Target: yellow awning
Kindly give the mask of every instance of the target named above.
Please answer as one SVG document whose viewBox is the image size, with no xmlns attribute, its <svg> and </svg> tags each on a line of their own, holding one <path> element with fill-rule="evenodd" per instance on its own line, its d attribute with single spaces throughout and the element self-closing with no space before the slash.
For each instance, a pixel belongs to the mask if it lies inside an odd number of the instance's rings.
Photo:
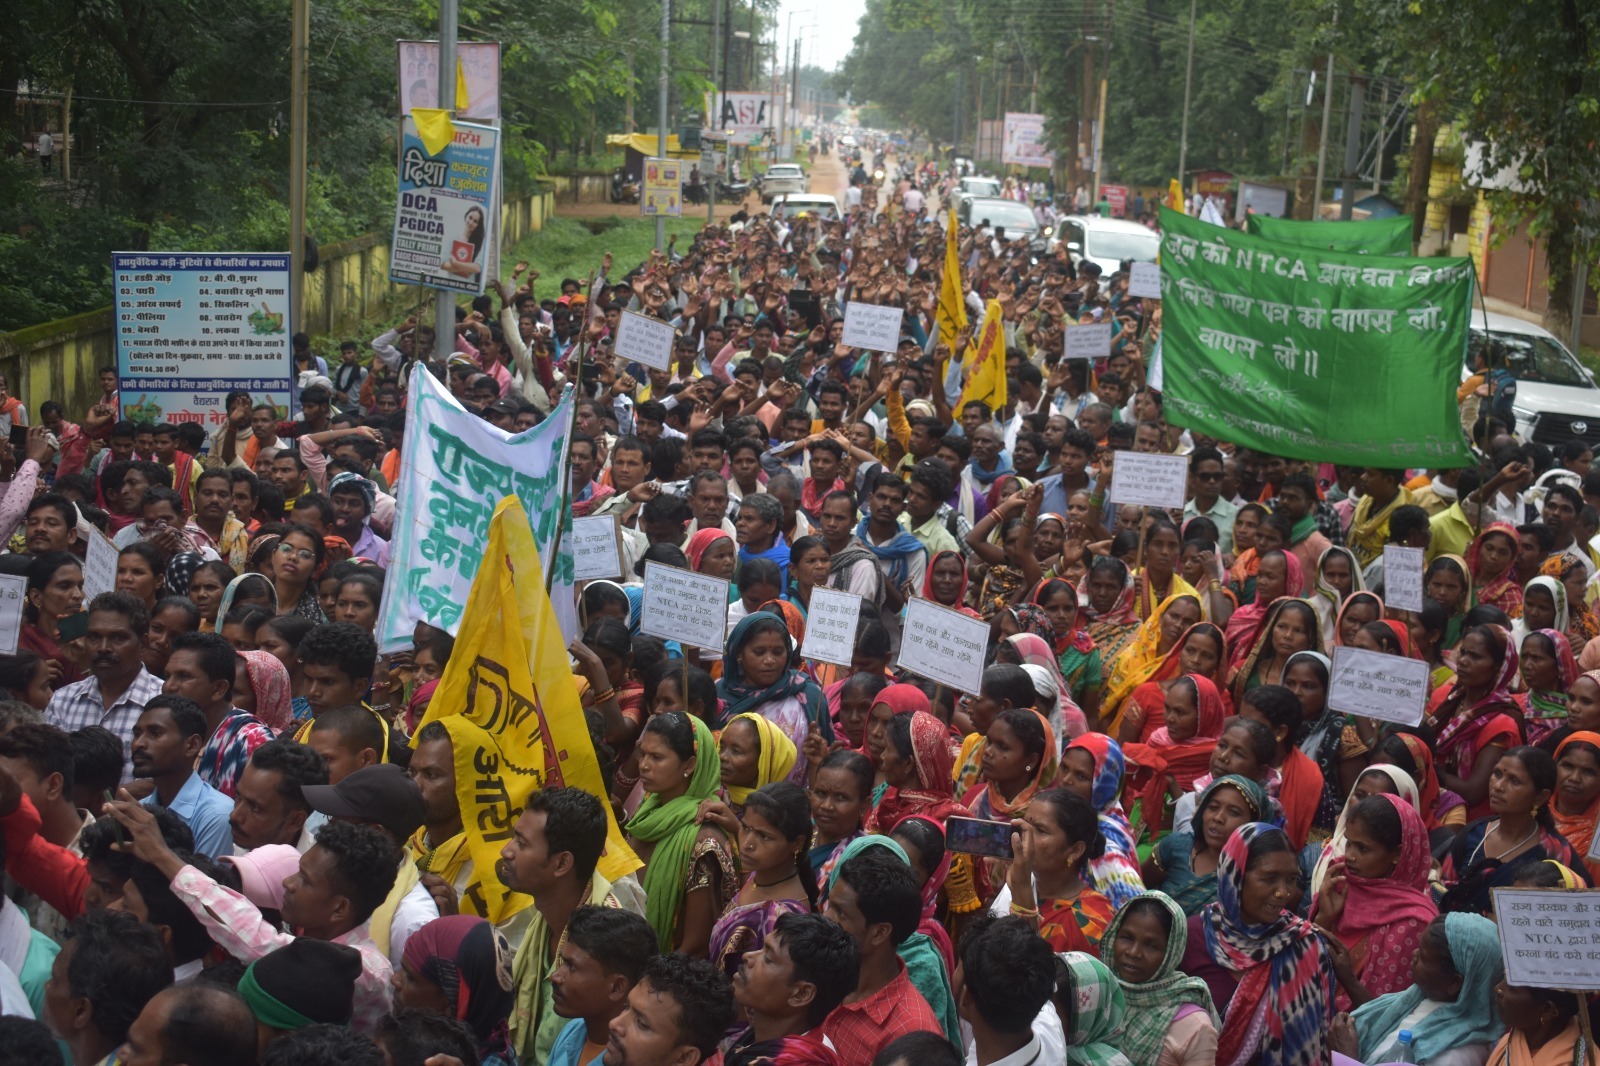
<svg viewBox="0 0 1600 1066">
<path fill-rule="evenodd" d="M 621 146 L 632 149 L 647 157 L 657 157 L 659 140 L 654 134 L 634 133 L 607 135 L 606 142 L 608 146 Z M 677 135 L 669 134 L 667 138 L 667 157 L 690 159 L 699 159 L 699 151 L 681 149 Z"/>
</svg>

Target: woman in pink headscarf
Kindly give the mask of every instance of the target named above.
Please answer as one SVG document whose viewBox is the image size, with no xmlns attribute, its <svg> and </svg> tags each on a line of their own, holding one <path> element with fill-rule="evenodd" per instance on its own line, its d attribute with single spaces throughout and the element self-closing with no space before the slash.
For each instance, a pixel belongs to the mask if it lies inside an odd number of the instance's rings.
<svg viewBox="0 0 1600 1066">
<path fill-rule="evenodd" d="M 281 661 L 271 654 L 263 651 L 246 651 L 240 653 L 248 677 L 250 694 L 247 698 L 253 700 L 254 707 L 246 705 L 236 684 L 235 704 L 242 709 L 250 711 L 277 735 L 282 735 L 294 725 L 291 704 L 291 681 L 287 670 Z"/>
<path fill-rule="evenodd" d="M 1262 555 L 1256 574 L 1254 600 L 1234 611 L 1229 620 L 1225 632 L 1226 642 L 1230 655 L 1229 667 L 1236 667 L 1249 655 L 1268 612 L 1276 599 L 1287 596 L 1297 596 L 1303 584 L 1302 570 L 1298 560 L 1291 551 L 1273 550 Z"/>
<path fill-rule="evenodd" d="M 1427 890 L 1432 860 L 1426 824 L 1413 806 L 1398 795 L 1383 793 L 1368 797 L 1345 814 L 1346 840 L 1363 846 L 1346 848 L 1344 857 L 1335 860 L 1313 905 L 1314 922 L 1348 949 L 1348 964 L 1335 963 L 1341 985 L 1336 1008 L 1344 1011 L 1377 996 L 1405 990 L 1412 985 L 1411 961 L 1422 935 L 1438 911 Z"/>
</svg>

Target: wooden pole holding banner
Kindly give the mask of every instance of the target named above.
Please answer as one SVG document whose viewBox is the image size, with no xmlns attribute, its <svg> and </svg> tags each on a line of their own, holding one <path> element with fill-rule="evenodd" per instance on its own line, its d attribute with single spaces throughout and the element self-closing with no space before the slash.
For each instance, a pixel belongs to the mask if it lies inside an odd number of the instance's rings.
<svg viewBox="0 0 1600 1066">
<path fill-rule="evenodd" d="M 570 384 L 574 391 L 573 402 L 566 434 L 567 442 L 567 457 L 561 473 L 562 494 L 559 514 L 565 516 L 572 502 L 570 442 L 575 429 L 577 404 L 580 398 L 581 378 L 585 355 L 588 345 L 588 327 L 586 321 L 583 335 L 578 348 Z M 551 565 L 546 567 L 545 578 L 547 596 L 551 590 L 556 568 L 554 564 L 560 548 L 564 521 L 558 521 L 552 545 Z"/>
</svg>

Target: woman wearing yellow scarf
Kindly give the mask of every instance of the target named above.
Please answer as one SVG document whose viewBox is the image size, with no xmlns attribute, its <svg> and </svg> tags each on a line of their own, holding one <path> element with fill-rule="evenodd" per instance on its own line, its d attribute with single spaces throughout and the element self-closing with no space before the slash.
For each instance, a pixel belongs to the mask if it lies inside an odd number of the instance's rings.
<svg viewBox="0 0 1600 1066">
<path fill-rule="evenodd" d="M 1132 642 L 1111 662 L 1100 710 L 1102 722 L 1110 721 L 1107 732 L 1115 736 L 1120 726 L 1123 704 L 1139 685 L 1150 679 L 1182 635 L 1202 618 L 1202 607 L 1196 594 L 1171 594 L 1158 605 L 1141 625 Z"/>
<path fill-rule="evenodd" d="M 797 749 L 787 734 L 769 720 L 754 712 L 746 712 L 733 717 L 722 731 L 719 742 L 720 780 L 735 814 L 739 813 L 750 794 L 768 784 L 788 778 L 796 766 Z"/>
</svg>

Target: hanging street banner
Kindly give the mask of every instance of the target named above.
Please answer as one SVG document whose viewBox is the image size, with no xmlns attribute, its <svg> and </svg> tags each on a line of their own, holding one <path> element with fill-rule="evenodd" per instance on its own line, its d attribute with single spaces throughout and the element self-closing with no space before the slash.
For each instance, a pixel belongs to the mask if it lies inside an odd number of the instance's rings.
<svg viewBox="0 0 1600 1066">
<path fill-rule="evenodd" d="M 740 92 L 717 94 L 707 92 L 705 96 L 705 112 L 713 117 L 709 124 L 712 129 L 719 131 L 727 138 L 727 145 L 746 146 L 760 143 L 767 129 L 774 126 L 776 121 L 776 97 L 768 93 Z"/>
<path fill-rule="evenodd" d="M 144 423 L 197 423 L 209 433 L 226 421 L 225 398 L 231 390 L 249 391 L 253 403 L 271 403 L 287 418 L 295 394 L 290 336 L 290 256 L 286 253 L 228 252 L 182 253 L 120 252 L 112 254 L 116 358 L 123 418 Z"/>
<path fill-rule="evenodd" d="M 564 634 L 575 634 L 571 508 L 559 508 L 572 396 L 566 396 L 540 425 L 513 435 L 497 428 L 466 409 L 419 362 L 411 374 L 391 555 L 393 580 L 385 583 L 376 636 L 385 655 L 411 646 L 415 624 L 421 621 L 457 636 L 462 623 L 464 606 L 488 541 L 490 520 L 499 501 L 513 494 L 523 502 L 546 571 L 555 570 L 550 594 Z M 553 551 L 558 526 L 563 526 L 559 554 Z"/>
<path fill-rule="evenodd" d="M 1412 216 L 1346 221 L 1306 221 L 1271 217 L 1255 213 L 1246 216 L 1246 232 L 1268 239 L 1311 249 L 1328 250 L 1380 256 L 1410 256 L 1412 252 Z"/>
<path fill-rule="evenodd" d="M 464 293 L 483 294 L 489 269 L 487 259 L 497 237 L 496 189 L 499 171 L 499 131 L 489 126 L 454 121 L 454 137 L 435 155 L 428 152 L 413 116 L 405 117 L 399 165 L 399 190 L 392 237 L 389 280 Z"/>
<path fill-rule="evenodd" d="M 1164 208 L 1160 212 L 1164 328 L 1160 348 L 1166 407 L 1173 423 L 1277 456 L 1382 468 L 1467 466 L 1472 463 L 1454 399 L 1466 351 L 1474 268 L 1468 258 L 1394 258 L 1315 250 L 1221 229 Z"/>
<path fill-rule="evenodd" d="M 456 118 L 471 121 L 494 121 L 500 118 L 500 88 L 501 44 L 493 41 L 457 41 L 457 57 L 467 92 L 467 107 L 456 111 Z M 438 106 L 438 78 L 439 42 L 435 40 L 403 40 L 398 42 L 398 75 L 400 111 L 403 115 L 413 108 L 434 108 Z"/>
<path fill-rule="evenodd" d="M 1031 167 L 1052 167 L 1054 160 L 1053 153 L 1045 147 L 1044 114 L 1006 112 L 1004 117 L 1001 152 L 1002 163 Z"/>
</svg>

